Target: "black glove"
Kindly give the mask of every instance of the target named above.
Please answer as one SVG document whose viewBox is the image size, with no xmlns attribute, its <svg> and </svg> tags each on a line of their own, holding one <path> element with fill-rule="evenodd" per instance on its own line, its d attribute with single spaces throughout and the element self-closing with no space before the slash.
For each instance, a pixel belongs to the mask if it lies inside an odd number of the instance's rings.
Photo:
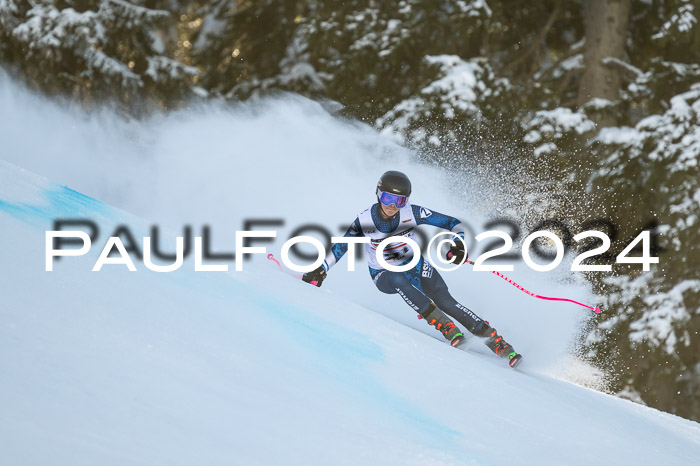
<svg viewBox="0 0 700 466">
<path fill-rule="evenodd" d="M 468 258 L 468 253 L 466 250 L 466 245 L 461 239 L 456 239 L 455 244 L 450 247 L 445 256 L 448 261 L 455 259 L 453 263 L 458 264 L 465 262 Z"/>
<path fill-rule="evenodd" d="M 302 277 L 303 281 L 314 285 L 320 287 L 324 279 L 326 278 L 327 274 L 323 267 L 319 266 L 318 268 L 310 272 L 305 273 Z"/>
</svg>

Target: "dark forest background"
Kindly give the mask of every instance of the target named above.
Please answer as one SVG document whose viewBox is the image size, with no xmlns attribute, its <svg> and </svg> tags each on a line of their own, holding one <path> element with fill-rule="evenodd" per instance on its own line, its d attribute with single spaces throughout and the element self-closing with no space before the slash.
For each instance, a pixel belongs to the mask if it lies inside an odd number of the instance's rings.
<svg viewBox="0 0 700 466">
<path fill-rule="evenodd" d="M 516 212 L 527 212 L 521 220 L 530 231 L 545 218 L 564 218 L 569 224 L 544 224 L 580 250 L 569 237 L 587 229 L 599 229 L 612 237 L 614 246 L 597 263 L 608 263 L 643 230 L 649 231 L 649 254 L 661 257 L 646 273 L 639 264 L 614 265 L 614 274 L 586 272 L 606 312 L 583 336 L 578 352 L 613 375 L 608 387 L 612 393 L 695 420 L 700 420 L 700 259 L 697 250 L 700 215 L 700 1 L 670 0 L 591 0 L 569 1 L 424 0 L 326 2 L 309 0 L 245 1 L 0 0 L 0 65 L 14 79 L 47 96 L 67 97 L 87 109 L 113 106 L 126 118 L 138 118 L 211 100 L 245 100 L 287 91 L 334 104 L 337 114 L 364 122 L 400 139 L 426 163 L 435 163 L 455 172 L 503 167 L 503 185 L 523 194 Z"/>
</svg>

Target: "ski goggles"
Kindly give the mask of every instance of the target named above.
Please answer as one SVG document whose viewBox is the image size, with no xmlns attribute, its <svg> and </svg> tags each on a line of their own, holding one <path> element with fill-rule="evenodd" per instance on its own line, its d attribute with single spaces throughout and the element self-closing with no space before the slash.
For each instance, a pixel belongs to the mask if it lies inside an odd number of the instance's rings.
<svg viewBox="0 0 700 466">
<path fill-rule="evenodd" d="M 408 200 L 408 196 L 399 195 L 378 190 L 377 189 L 377 193 L 380 203 L 386 206 L 389 206 L 393 204 L 396 208 L 402 208 L 407 205 Z"/>
</svg>

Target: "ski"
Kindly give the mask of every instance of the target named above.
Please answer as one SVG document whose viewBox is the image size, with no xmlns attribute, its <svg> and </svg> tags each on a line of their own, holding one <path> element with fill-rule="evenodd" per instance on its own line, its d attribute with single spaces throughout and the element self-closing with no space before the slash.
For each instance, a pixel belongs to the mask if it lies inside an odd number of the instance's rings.
<svg viewBox="0 0 700 466">
<path fill-rule="evenodd" d="M 516 368 L 520 363 L 522 359 L 522 355 L 513 351 L 508 355 L 509 361 L 509 366 L 512 368 Z"/>
<path fill-rule="evenodd" d="M 460 334 L 455 335 L 450 342 L 451 347 L 459 347 L 465 340 L 464 335 L 460 333 Z"/>
</svg>

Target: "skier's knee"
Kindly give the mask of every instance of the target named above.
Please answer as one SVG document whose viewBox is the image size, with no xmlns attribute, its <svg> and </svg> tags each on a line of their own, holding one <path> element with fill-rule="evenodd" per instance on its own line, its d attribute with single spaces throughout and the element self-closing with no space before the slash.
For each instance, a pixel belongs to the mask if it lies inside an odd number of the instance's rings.
<svg viewBox="0 0 700 466">
<path fill-rule="evenodd" d="M 443 280 L 432 280 L 430 281 L 422 281 L 421 283 L 426 294 L 429 296 L 439 304 L 440 301 L 449 300 L 451 297 L 447 286 Z"/>
<path fill-rule="evenodd" d="M 449 294 L 449 291 L 447 286 L 444 280 L 436 280 L 431 283 L 430 284 L 430 291 L 439 294 Z"/>
<path fill-rule="evenodd" d="M 393 287 L 399 287 L 407 281 L 404 275 L 400 273 L 396 272 L 392 273 L 391 272 L 386 274 L 386 279 L 388 284 L 389 284 Z"/>
<path fill-rule="evenodd" d="M 426 276 L 421 277 L 421 284 L 424 290 L 429 293 L 434 293 L 439 294 L 448 293 L 448 289 L 446 284 L 444 280 L 440 274 L 435 268 L 431 268 L 430 273 Z"/>
<path fill-rule="evenodd" d="M 386 294 L 395 294 L 397 293 L 397 289 L 395 288 L 382 286 L 379 284 L 377 284 L 377 288 L 382 292 Z"/>
<path fill-rule="evenodd" d="M 401 279 L 406 279 L 399 273 L 394 273 L 386 271 L 381 273 L 376 277 L 375 284 L 380 291 L 387 294 L 396 294 L 398 288 L 400 288 L 403 283 Z"/>
</svg>

